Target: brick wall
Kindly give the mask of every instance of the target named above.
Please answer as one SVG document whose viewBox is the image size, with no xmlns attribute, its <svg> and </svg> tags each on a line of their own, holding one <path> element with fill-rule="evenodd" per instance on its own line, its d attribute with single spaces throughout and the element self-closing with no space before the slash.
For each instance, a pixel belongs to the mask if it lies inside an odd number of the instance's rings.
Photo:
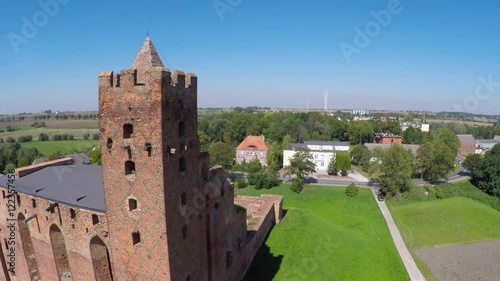
<svg viewBox="0 0 500 281">
<path fill-rule="evenodd" d="M 73 281 L 102 280 L 95 277 L 90 246 L 91 239 L 97 237 L 103 241 L 105 248 L 109 244 L 107 233 L 107 223 L 106 216 L 102 213 L 92 212 L 59 204 L 52 212 L 46 210 L 53 202 L 23 194 L 19 194 L 19 200 L 14 197 L 15 209 L 15 218 L 21 217 L 21 221 L 16 221 L 15 239 L 16 245 L 16 275 L 9 274 L 10 280 L 34 280 L 30 277 L 38 276 L 43 280 L 59 280 L 58 269 L 55 262 L 54 249 L 62 250 L 61 245 L 52 245 L 50 229 L 59 229 L 63 237 L 62 241 L 67 253 L 67 262 L 66 271 L 69 270 Z M 7 219 L 10 218 L 8 212 L 1 210 L 0 215 L 0 238 L 4 256 L 8 254 L 4 241 L 10 237 Z M 28 230 L 31 237 L 31 247 L 36 260 L 30 260 L 27 246 L 26 235 L 22 235 L 23 230 Z M 9 198 L 0 197 L 0 205 L 4 208 L 9 202 Z M 22 222 L 22 218 L 27 218 L 33 215 L 37 216 L 26 223 Z M 0 280 L 6 280 L 4 270 L 0 269 Z M 92 221 L 92 215 L 97 216 L 99 222 Z"/>
</svg>

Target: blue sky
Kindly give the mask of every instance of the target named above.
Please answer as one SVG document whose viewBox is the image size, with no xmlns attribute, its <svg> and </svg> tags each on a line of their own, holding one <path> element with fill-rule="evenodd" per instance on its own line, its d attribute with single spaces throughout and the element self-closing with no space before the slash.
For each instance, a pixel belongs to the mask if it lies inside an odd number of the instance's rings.
<svg viewBox="0 0 500 281">
<path fill-rule="evenodd" d="M 328 107 L 443 111 L 456 109 L 476 113 L 499 114 L 500 96 L 500 16 L 500 1 L 490 0 L 398 0 L 313 0 L 309 1 L 277 0 L 217 0 L 151 1 L 46 0 L 30 1 L 7 0 L 2 3 L 0 33 L 0 113 L 37 112 L 45 109 L 62 110 L 97 110 L 97 75 L 104 70 L 120 71 L 130 66 L 148 31 L 167 67 L 197 74 L 199 78 L 199 107 L 262 106 L 289 108 L 305 108 L 307 98 L 311 107 L 323 108 L 322 94 L 327 88 L 329 93 Z M 369 44 L 356 45 L 356 27 L 365 34 L 369 26 Z M 375 20 L 372 11 L 391 16 L 382 25 Z M 342 48 L 347 44 L 358 50 L 347 60 Z M 492 80 L 488 87 L 480 86 L 479 77 Z M 35 27 L 35 31 L 29 29 L 24 18 Z M 45 12 L 43 3 L 49 3 L 49 13 Z"/>
</svg>

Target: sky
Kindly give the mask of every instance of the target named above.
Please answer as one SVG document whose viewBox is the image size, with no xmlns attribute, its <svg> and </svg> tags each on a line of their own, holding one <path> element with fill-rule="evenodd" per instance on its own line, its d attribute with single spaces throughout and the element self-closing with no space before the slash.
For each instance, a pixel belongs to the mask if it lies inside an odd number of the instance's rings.
<svg viewBox="0 0 500 281">
<path fill-rule="evenodd" d="M 500 96 L 500 16 L 500 0 L 321 0 L 175 0 L 108 1 L 94 0 L 35 0 L 31 1 L 3 0 L 0 15 L 0 114 L 38 112 L 49 109 L 63 111 L 98 110 L 97 76 L 102 71 L 120 71 L 130 67 L 148 32 L 166 67 L 198 74 L 198 107 L 220 107 L 253 106 L 288 108 L 307 108 L 324 108 L 323 92 L 328 91 L 328 108 L 448 111 L 460 111 L 481 114 L 499 114 Z"/>
</svg>

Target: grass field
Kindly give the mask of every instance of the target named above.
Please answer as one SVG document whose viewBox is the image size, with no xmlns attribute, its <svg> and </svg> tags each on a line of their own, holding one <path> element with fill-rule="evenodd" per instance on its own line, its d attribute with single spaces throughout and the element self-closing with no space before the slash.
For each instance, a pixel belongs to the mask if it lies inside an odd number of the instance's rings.
<svg viewBox="0 0 500 281">
<path fill-rule="evenodd" d="M 441 200 L 434 199 L 424 200 L 415 196 L 407 200 L 396 201 L 390 200 L 386 201 L 391 213 L 406 244 L 412 253 L 418 248 L 457 245 L 489 240 L 500 239 L 500 212 L 493 208 L 498 206 L 498 199 L 484 194 L 467 182 L 460 182 L 443 188 L 444 196 L 449 198 Z M 436 280 L 431 274 L 426 265 L 414 255 L 418 264 L 428 281 Z"/>
<path fill-rule="evenodd" d="M 24 143 L 21 144 L 22 147 L 36 147 L 39 151 L 41 153 L 47 156 L 55 152 L 59 151 L 63 154 L 70 154 L 76 152 L 83 152 L 87 151 L 93 147 L 98 145 L 98 141 L 92 140 L 75 140 L 71 141 L 46 141 L 42 142 L 36 141 Z"/>
<path fill-rule="evenodd" d="M 259 195 L 263 193 L 267 193 L 284 195 L 284 208 L 286 214 L 281 223 L 273 229 L 266 243 L 259 251 L 244 281 L 257 280 L 263 281 L 276 280 L 290 281 L 311 280 L 323 281 L 328 280 L 356 281 L 370 280 L 408 280 L 407 274 L 396 250 L 384 220 L 370 191 L 363 188 L 355 198 L 348 198 L 344 193 L 345 188 L 327 186 L 306 186 L 302 194 L 298 195 L 291 192 L 288 185 L 280 185 L 279 187 L 258 191 L 251 187 L 235 191 L 239 194 L 250 195 Z"/>
<path fill-rule="evenodd" d="M 485 119 L 484 122 L 480 121 L 467 121 L 453 120 L 435 119 L 427 119 L 426 121 L 429 123 L 451 123 L 464 124 L 472 126 L 491 126 L 494 124 L 489 122 L 488 121 L 487 123 Z"/>
</svg>

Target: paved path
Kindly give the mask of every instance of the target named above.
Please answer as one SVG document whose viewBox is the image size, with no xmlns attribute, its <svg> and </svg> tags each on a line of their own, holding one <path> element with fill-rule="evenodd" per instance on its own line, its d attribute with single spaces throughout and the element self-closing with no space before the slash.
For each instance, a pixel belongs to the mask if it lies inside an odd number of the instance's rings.
<svg viewBox="0 0 500 281">
<path fill-rule="evenodd" d="M 384 217 L 395 245 L 397 249 L 407 271 L 411 281 L 427 281 L 424 277 L 417 266 L 413 258 L 405 244 L 399 231 L 384 201 L 380 201 L 377 199 L 376 188 L 370 188 L 381 211 Z"/>
</svg>

